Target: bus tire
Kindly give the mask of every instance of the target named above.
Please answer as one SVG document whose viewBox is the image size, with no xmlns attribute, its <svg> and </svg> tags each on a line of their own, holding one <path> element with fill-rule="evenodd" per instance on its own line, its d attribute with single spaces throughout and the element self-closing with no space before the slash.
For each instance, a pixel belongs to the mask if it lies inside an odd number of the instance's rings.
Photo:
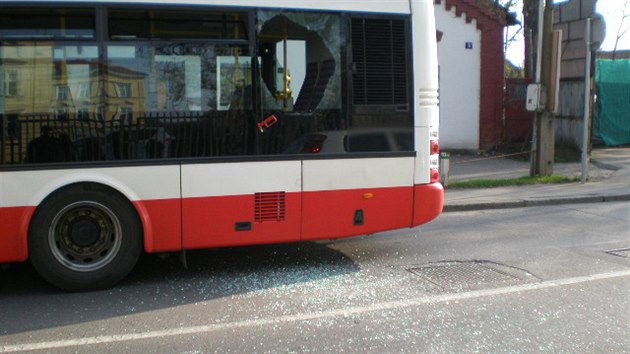
<svg viewBox="0 0 630 354">
<path fill-rule="evenodd" d="M 28 244 L 31 263 L 44 279 L 58 288 L 69 291 L 86 291 L 104 289 L 112 286 L 124 278 L 134 267 L 142 251 L 143 246 L 141 225 L 136 210 L 128 200 L 116 191 L 101 185 L 89 183 L 82 183 L 66 187 L 50 195 L 37 209 L 30 224 Z"/>
</svg>

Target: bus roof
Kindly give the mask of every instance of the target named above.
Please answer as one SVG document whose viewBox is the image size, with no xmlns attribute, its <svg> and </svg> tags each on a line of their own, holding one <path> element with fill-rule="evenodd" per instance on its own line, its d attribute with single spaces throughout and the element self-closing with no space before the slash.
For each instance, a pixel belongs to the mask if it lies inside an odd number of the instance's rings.
<svg viewBox="0 0 630 354">
<path fill-rule="evenodd" d="M 18 6 L 32 4 L 45 4 L 45 3 L 65 5 L 65 6 L 73 4 L 80 5 L 116 4 L 133 5 L 148 5 L 201 6 L 246 7 L 280 8 L 285 9 L 303 9 L 333 11 L 345 11 L 399 14 L 410 14 L 410 0 L 320 0 L 316 1 L 308 0 L 234 0 L 230 1 L 222 0 L 94 0 L 90 1 L 72 0 L 30 0 L 14 1 L 0 0 L 0 5 L 10 3 Z"/>
</svg>

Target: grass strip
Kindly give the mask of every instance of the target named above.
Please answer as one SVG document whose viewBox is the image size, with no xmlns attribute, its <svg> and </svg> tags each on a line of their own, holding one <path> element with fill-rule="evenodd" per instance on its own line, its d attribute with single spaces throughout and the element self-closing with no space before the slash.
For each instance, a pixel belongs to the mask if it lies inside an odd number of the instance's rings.
<svg viewBox="0 0 630 354">
<path fill-rule="evenodd" d="M 538 184 L 555 184 L 576 182 L 580 179 L 576 177 L 569 177 L 558 175 L 553 175 L 549 176 L 527 176 L 509 179 L 490 179 L 468 180 L 449 182 L 448 187 L 451 188 L 489 188 L 511 186 L 529 185 Z"/>
</svg>

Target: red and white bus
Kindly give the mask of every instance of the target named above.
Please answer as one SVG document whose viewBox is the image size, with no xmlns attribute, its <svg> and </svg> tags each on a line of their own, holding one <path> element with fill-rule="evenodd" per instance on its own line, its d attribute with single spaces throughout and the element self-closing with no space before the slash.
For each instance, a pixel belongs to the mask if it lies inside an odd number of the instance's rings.
<svg viewBox="0 0 630 354">
<path fill-rule="evenodd" d="M 438 180 L 438 92 L 436 38 L 432 0 L 307 1 L 303 0 L 172 0 L 34 1 L 0 1 L 0 264 L 30 261 L 45 280 L 60 288 L 74 291 L 106 288 L 128 275 L 141 253 L 173 252 L 204 248 L 340 238 L 420 225 L 438 217 L 443 205 L 443 189 Z"/>
</svg>

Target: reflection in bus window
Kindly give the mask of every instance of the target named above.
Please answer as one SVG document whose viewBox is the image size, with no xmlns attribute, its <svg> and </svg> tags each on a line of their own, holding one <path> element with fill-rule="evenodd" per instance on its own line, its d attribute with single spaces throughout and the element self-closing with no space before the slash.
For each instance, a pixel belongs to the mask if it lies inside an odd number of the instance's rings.
<svg viewBox="0 0 630 354">
<path fill-rule="evenodd" d="M 3 133 L 0 148 L 0 164 L 52 162 L 240 155 L 254 152 L 252 145 L 253 135 L 248 128 L 255 124 L 252 112 L 252 59 L 249 53 L 248 13 L 212 11 L 190 13 L 182 10 L 111 9 L 102 23 L 109 27 L 100 36 L 96 36 L 96 9 L 33 9 L 9 8 L 0 13 L 0 78 L 3 94 L 0 100 L 0 127 Z M 59 145 L 63 139 L 63 148 L 50 148 L 51 156 L 41 154 L 42 146 Z M 107 38 L 108 42 L 99 42 L 96 38 Z"/>
<path fill-rule="evenodd" d="M 73 154 L 61 160 L 82 161 L 158 158 L 204 157 L 286 153 L 297 139 L 324 132 L 362 133 L 366 130 L 411 129 L 413 120 L 410 110 L 407 22 L 401 17 L 372 19 L 335 13 L 257 10 L 255 30 L 250 29 L 250 12 L 228 11 L 206 11 L 192 13 L 179 9 L 124 9 L 118 7 L 98 12 L 104 33 L 96 33 L 96 9 L 5 9 L 0 17 L 0 76 L 3 94 L 0 106 L 2 136 L 0 164 L 14 164 L 35 161 L 27 156 L 28 144 L 41 137 L 43 127 L 65 134 L 73 144 Z M 367 140 L 360 151 L 398 151 L 411 149 L 413 142 L 410 137 L 395 148 Z M 278 122 L 262 133 L 255 127 L 272 115 Z M 250 34 L 255 34 L 257 43 L 250 43 Z M 37 21 L 26 19 L 29 10 Z M 320 149 L 321 154 L 336 149 Z"/>
<path fill-rule="evenodd" d="M 99 103 L 98 98 L 92 95 L 99 83 L 98 47 L 89 43 L 73 45 L 66 45 L 49 41 L 29 41 L 0 42 L 0 73 L 10 80 L 3 85 L 10 95 L 4 95 L 0 109 L 3 126 L 10 123 L 12 129 L 4 130 L 1 158 L 3 163 L 16 163 L 61 162 L 74 160 L 69 149 L 71 138 L 96 135 L 96 127 L 84 125 L 87 112 L 94 112 Z M 80 127 L 76 125 L 78 116 L 82 118 Z M 27 35 L 33 31 L 24 31 Z"/>
<path fill-rule="evenodd" d="M 170 151 L 153 151 L 149 154 L 136 156 L 114 156 L 114 158 L 147 158 L 147 156 L 168 157 L 220 156 L 244 154 L 247 144 L 245 140 L 246 110 L 251 109 L 251 61 L 246 48 L 219 46 L 201 43 L 177 44 L 164 45 L 143 43 L 132 46 L 113 45 L 108 47 L 109 70 L 108 82 L 116 82 L 117 95 L 108 95 L 107 106 L 122 115 L 122 106 L 128 107 L 125 114 L 130 126 L 122 129 L 131 129 L 130 137 L 135 137 L 132 129 L 162 128 L 153 140 L 161 143 L 156 146 Z M 121 134 L 119 139 L 126 139 L 127 135 Z"/>
<path fill-rule="evenodd" d="M 242 57 L 238 55 L 239 51 L 235 48 L 235 55 L 229 56 L 217 56 L 216 73 L 217 80 L 216 89 L 216 110 L 220 111 L 235 110 L 243 110 L 252 108 L 252 94 L 251 59 L 247 57 Z"/>
</svg>

